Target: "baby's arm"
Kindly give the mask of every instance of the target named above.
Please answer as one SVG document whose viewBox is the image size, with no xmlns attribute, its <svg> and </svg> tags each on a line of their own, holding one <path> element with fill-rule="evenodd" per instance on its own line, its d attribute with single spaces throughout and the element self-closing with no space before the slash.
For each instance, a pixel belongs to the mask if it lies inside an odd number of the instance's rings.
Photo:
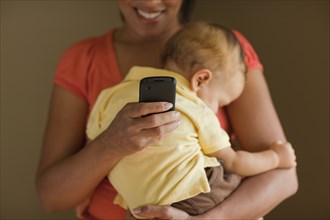
<svg viewBox="0 0 330 220">
<path fill-rule="evenodd" d="M 269 150 L 262 151 L 253 153 L 245 151 L 235 151 L 230 147 L 217 151 L 209 155 L 224 160 L 224 168 L 228 171 L 243 176 L 250 176 L 258 174 L 277 168 L 288 168 L 296 166 L 296 157 L 293 149 L 290 143 L 274 142 L 276 143 L 272 144 Z"/>
</svg>

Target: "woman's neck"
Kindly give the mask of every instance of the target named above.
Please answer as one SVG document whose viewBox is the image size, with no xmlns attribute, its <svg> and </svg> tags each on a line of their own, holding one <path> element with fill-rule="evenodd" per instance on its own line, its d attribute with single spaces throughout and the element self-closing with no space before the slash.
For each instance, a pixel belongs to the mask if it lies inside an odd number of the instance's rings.
<svg viewBox="0 0 330 220">
<path fill-rule="evenodd" d="M 139 35 L 134 33 L 134 29 L 130 31 L 125 27 L 115 30 L 113 41 L 116 54 L 120 71 L 123 77 L 125 76 L 128 71 L 131 67 L 136 65 L 141 66 L 149 66 L 159 68 L 161 67 L 161 53 L 163 49 L 164 45 L 168 38 L 172 36 L 180 27 L 175 28 L 171 28 L 166 31 L 158 37 L 148 37 Z"/>
<path fill-rule="evenodd" d="M 115 42 L 121 44 L 121 43 L 126 44 L 130 44 L 151 45 L 149 44 L 158 45 L 164 45 L 166 41 L 180 29 L 181 29 L 181 25 L 177 24 L 179 25 L 174 25 L 159 33 L 155 34 L 140 34 L 135 32 L 134 29 L 129 28 L 125 25 L 117 30 L 115 34 L 115 39 L 114 37 Z"/>
</svg>

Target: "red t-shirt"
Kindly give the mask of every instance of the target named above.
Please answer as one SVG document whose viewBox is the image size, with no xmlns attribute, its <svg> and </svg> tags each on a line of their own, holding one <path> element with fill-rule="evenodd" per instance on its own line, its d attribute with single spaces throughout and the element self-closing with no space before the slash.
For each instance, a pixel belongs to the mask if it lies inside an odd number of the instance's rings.
<svg viewBox="0 0 330 220">
<path fill-rule="evenodd" d="M 100 92 L 104 89 L 115 85 L 122 81 L 122 75 L 119 70 L 113 43 L 113 35 L 114 31 L 110 31 L 104 35 L 88 39 L 75 44 L 68 49 L 61 58 L 56 70 L 54 81 L 55 84 L 68 90 L 87 101 L 89 105 L 90 112 Z M 116 195 L 116 191 L 110 184 L 108 180 L 104 179 L 95 190 L 88 210 L 92 219 L 123 219 L 125 212 L 121 207 L 113 204 L 113 200 Z M 264 69 L 258 57 L 250 43 L 238 32 L 233 31 L 241 44 L 245 54 L 245 60 L 248 70 L 255 68 Z M 217 115 L 223 128 L 230 133 L 230 126 L 224 109 L 220 109 Z"/>
</svg>

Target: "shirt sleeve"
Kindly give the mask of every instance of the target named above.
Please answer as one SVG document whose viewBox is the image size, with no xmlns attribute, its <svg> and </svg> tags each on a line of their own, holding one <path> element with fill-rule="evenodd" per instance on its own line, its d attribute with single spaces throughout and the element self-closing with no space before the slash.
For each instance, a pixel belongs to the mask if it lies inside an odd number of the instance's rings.
<svg viewBox="0 0 330 220">
<path fill-rule="evenodd" d="M 233 32 L 239 41 L 241 45 L 244 52 L 245 60 L 246 65 L 248 70 L 249 71 L 255 68 L 257 68 L 261 70 L 263 73 L 264 69 L 264 68 L 259 59 L 259 58 L 251 44 L 249 42 L 242 34 L 235 30 L 233 30 Z"/>
<path fill-rule="evenodd" d="M 88 96 L 87 92 L 88 88 L 88 82 L 87 84 L 89 66 L 92 60 L 93 39 L 87 39 L 89 40 L 82 41 L 73 45 L 66 50 L 60 59 L 59 63 L 57 66 L 54 78 L 53 80 L 54 84 L 58 85 L 72 92 L 78 96 L 83 98 L 83 99 L 87 100 Z"/>
<path fill-rule="evenodd" d="M 220 124 L 216 116 L 212 111 L 212 110 L 205 107 L 203 112 L 200 112 L 199 116 L 200 119 L 198 125 L 198 132 L 199 142 L 201 146 L 201 148 L 204 154 L 210 154 L 222 149 L 226 148 L 231 146 L 230 140 L 228 135 L 225 131 L 225 130 L 220 127 Z"/>
</svg>

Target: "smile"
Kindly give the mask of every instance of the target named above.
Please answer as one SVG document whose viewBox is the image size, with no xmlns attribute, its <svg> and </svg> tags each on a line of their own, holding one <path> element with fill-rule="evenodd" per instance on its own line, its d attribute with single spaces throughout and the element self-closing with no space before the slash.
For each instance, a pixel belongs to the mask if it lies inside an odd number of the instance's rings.
<svg viewBox="0 0 330 220">
<path fill-rule="evenodd" d="M 164 11 L 152 12 L 147 12 L 143 11 L 140 9 L 136 9 L 137 13 L 141 16 L 146 19 L 154 19 L 160 16 Z"/>
</svg>

